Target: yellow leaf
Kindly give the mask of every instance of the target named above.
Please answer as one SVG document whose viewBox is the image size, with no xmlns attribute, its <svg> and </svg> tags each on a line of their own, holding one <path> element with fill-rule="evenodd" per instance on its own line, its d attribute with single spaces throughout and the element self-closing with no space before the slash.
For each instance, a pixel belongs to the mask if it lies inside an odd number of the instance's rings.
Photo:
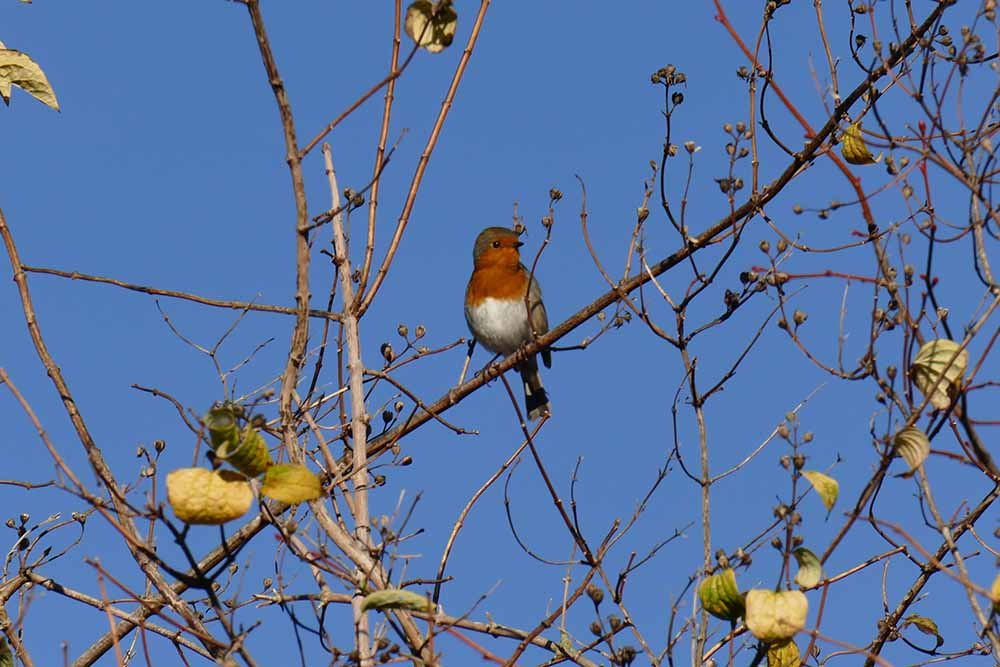
<svg viewBox="0 0 1000 667">
<path fill-rule="evenodd" d="M 322 495 L 321 481 L 319 477 L 303 465 L 286 463 L 284 464 L 275 464 L 269 467 L 264 474 L 261 491 L 264 495 L 284 503 L 293 504 L 315 499 Z"/>
<path fill-rule="evenodd" d="M 799 649 L 796 643 L 792 640 L 772 644 L 768 646 L 767 655 L 767 663 L 768 667 L 800 667 L 801 663 L 801 658 Z"/>
<path fill-rule="evenodd" d="M 9 105 L 12 91 L 12 82 L 0 75 L 0 97 L 6 105 Z M 0 50 L 6 50 L 4 43 L 0 40 Z"/>
<path fill-rule="evenodd" d="M 908 475 L 912 475 L 928 456 L 930 451 L 930 443 L 925 433 L 918 428 L 910 426 L 902 429 L 894 436 L 893 441 L 895 453 L 906 461 L 909 467 Z"/>
<path fill-rule="evenodd" d="M 993 603 L 994 609 L 1000 611 L 1000 574 L 998 574 L 993 583 L 990 591 L 993 598 Z"/>
<path fill-rule="evenodd" d="M 839 492 L 839 484 L 834 478 L 817 471 L 802 471 L 802 475 L 810 482 L 819 495 L 827 510 L 830 511 L 836 502 Z"/>
<path fill-rule="evenodd" d="M 735 620 L 743 614 L 744 608 L 744 600 L 738 589 L 735 578 L 735 574 L 732 568 L 726 568 L 722 572 L 705 578 L 699 586 L 698 593 L 702 607 L 712 615 L 725 620 Z"/>
<path fill-rule="evenodd" d="M 253 492 L 246 478 L 237 472 L 228 470 L 213 471 L 205 468 L 186 468 L 172 471 L 166 478 L 168 500 L 178 518 L 187 523 L 214 525 L 222 524 L 240 517 L 248 510 L 253 500 Z"/>
<path fill-rule="evenodd" d="M 401 589 L 385 589 L 368 594 L 362 602 L 361 609 L 365 611 L 372 609 L 378 610 L 391 609 L 401 609 L 413 611 L 433 612 L 433 603 L 426 597 L 417 593 Z"/>
<path fill-rule="evenodd" d="M 857 122 L 848 126 L 841 138 L 841 151 L 844 158 L 847 162 L 857 165 L 864 165 L 877 163 L 882 159 L 881 152 L 878 157 L 874 157 L 865 143 L 862 137 L 861 128 L 861 123 Z"/>
<path fill-rule="evenodd" d="M 795 583 L 804 588 L 810 588 L 816 585 L 822 578 L 822 566 L 818 557 L 810 550 L 804 547 L 799 547 L 792 552 L 799 566 L 799 569 L 794 579 Z"/>
<path fill-rule="evenodd" d="M 434 6 L 430 0 L 416 0 L 408 6 L 404 22 L 405 31 L 419 46 L 424 48 L 431 53 L 437 53 L 441 51 L 452 43 L 457 27 L 458 17 L 450 1 L 443 4 L 435 13 Z"/>
<path fill-rule="evenodd" d="M 761 589 L 754 589 L 747 592 L 745 619 L 747 627 L 756 638 L 766 643 L 781 642 L 791 638 L 805 626 L 808 609 L 808 601 L 801 591 L 789 591 L 777 592 Z"/>
<path fill-rule="evenodd" d="M 939 647 L 944 643 L 944 639 L 939 632 L 938 627 L 932 619 L 914 614 L 911 614 L 905 618 L 900 627 L 902 629 L 912 625 L 925 634 L 935 637 L 936 643 L 935 648 Z"/>
<path fill-rule="evenodd" d="M 929 401 L 935 409 L 945 409 L 949 407 L 961 384 L 968 362 L 968 353 L 957 343 L 948 339 L 937 339 L 925 343 L 920 349 L 911 366 L 910 373 L 915 384 L 925 396 L 929 396 Z"/>
<path fill-rule="evenodd" d="M 12 84 L 18 86 L 49 107 L 57 111 L 59 107 L 55 94 L 43 71 L 28 55 L 13 49 L 0 48 L 0 95 L 5 102 L 9 102 Z"/>
</svg>

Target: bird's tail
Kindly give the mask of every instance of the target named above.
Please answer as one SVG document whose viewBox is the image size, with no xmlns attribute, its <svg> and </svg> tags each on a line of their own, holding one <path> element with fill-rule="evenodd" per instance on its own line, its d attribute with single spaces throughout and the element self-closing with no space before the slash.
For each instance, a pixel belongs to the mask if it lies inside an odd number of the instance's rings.
<svg viewBox="0 0 1000 667">
<path fill-rule="evenodd" d="M 541 382 L 536 359 L 533 357 L 519 367 L 520 374 L 524 384 L 525 402 L 528 420 L 532 421 L 551 414 L 550 402 L 546 391 Z"/>
</svg>

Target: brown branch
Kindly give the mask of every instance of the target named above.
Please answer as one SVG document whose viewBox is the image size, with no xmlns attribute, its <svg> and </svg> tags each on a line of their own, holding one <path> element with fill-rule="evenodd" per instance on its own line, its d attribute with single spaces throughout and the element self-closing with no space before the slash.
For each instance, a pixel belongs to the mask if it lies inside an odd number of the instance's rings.
<svg viewBox="0 0 1000 667">
<path fill-rule="evenodd" d="M 480 32 L 490 0 L 481 0 L 480 7 L 462 55 L 457 65 L 450 85 L 436 120 L 433 126 L 411 181 L 407 197 L 396 226 L 392 240 L 368 292 L 358 291 L 356 313 L 359 318 L 367 311 L 386 276 L 407 225 L 425 172 L 471 56 Z"/>
<path fill-rule="evenodd" d="M 113 636 L 122 638 L 165 605 L 163 598 L 154 598 L 131 614 L 129 619 L 118 623 L 113 630 L 102 636 L 89 647 L 72 663 L 72 667 L 90 667 L 108 651 L 113 647 Z M 258 515 L 243 526 L 223 543 L 208 553 L 199 561 L 197 571 L 208 572 L 240 550 L 248 542 L 269 524 L 262 515 Z M 180 594 L 188 589 L 187 581 L 193 580 L 198 573 L 193 569 L 188 571 L 188 577 L 173 583 L 172 588 L 174 592 Z"/>
<path fill-rule="evenodd" d="M 298 462 L 303 457 L 296 440 L 297 419 L 292 404 L 292 397 L 305 356 L 308 341 L 310 312 L 309 269 L 311 258 L 308 235 L 308 212 L 304 181 L 291 106 L 268 40 L 258 0 L 245 0 L 251 20 L 265 70 L 280 114 L 286 150 L 286 160 L 289 168 L 296 208 L 296 322 L 291 336 L 290 347 L 280 388 L 279 401 L 283 441 L 291 460 Z"/>
<path fill-rule="evenodd" d="M 896 607 L 880 624 L 879 633 L 869 646 L 869 652 L 865 662 L 865 667 L 872 667 L 875 663 L 875 656 L 878 656 L 885 644 L 897 629 L 897 625 L 932 576 L 940 570 L 933 562 L 929 561 L 922 567 L 921 572 Z M 956 540 L 964 534 L 994 502 L 1000 495 L 1000 485 L 993 488 L 980 502 L 960 523 L 955 526 L 951 536 L 952 540 Z M 949 540 L 944 540 L 933 555 L 934 561 L 938 562 L 947 555 L 950 549 Z"/>
<path fill-rule="evenodd" d="M 392 84 L 405 70 L 419 49 L 416 44 L 401 66 L 393 69 L 390 73 L 361 96 L 318 133 L 302 150 L 299 157 L 303 158 L 310 152 L 340 123 L 383 87 Z M 398 51 L 394 49 L 394 65 L 398 57 Z M 398 42 L 398 23 L 396 33 Z M 397 6 L 397 18 L 400 13 Z"/>
<path fill-rule="evenodd" d="M 344 302 L 343 323 L 348 359 L 348 367 L 351 404 L 351 424 L 353 463 L 352 485 L 354 498 L 355 538 L 363 548 L 370 549 L 371 545 L 368 500 L 367 494 L 368 478 L 366 446 L 369 417 L 367 413 L 363 384 L 364 374 L 358 319 L 354 307 L 353 290 L 349 250 L 343 227 L 342 214 L 336 214 L 332 220 L 333 239 L 336 253 L 334 260 L 340 280 L 341 296 Z M 361 607 L 361 596 L 355 596 L 351 603 L 355 627 L 355 643 L 360 667 L 372 667 L 374 655 L 373 639 L 371 635 L 368 615 Z M 335 211 L 340 205 L 340 197 L 329 144 L 325 143 L 321 146 L 332 199 L 332 207 Z M 364 572 L 359 572 L 359 580 L 365 576 Z"/>
<path fill-rule="evenodd" d="M 395 89 L 395 77 L 388 82 L 383 106 L 382 123 L 376 153 L 373 179 L 369 198 L 368 215 L 368 226 L 364 257 L 361 270 L 361 277 L 357 290 L 358 294 L 365 294 L 372 264 L 374 252 L 376 221 L 380 182 L 380 177 L 384 159 Z M 390 70 L 395 72 L 398 68 L 400 45 L 400 38 L 401 0 L 395 0 L 393 37 Z"/>
<path fill-rule="evenodd" d="M 0 231 L 10 262 L 21 301 L 26 324 L 36 351 L 52 383 L 63 403 L 64 408 L 85 451 L 91 467 L 101 482 L 108 490 L 117 520 L 113 519 L 102 506 L 94 505 L 123 536 L 129 552 L 150 583 L 156 588 L 174 610 L 193 628 L 210 635 L 188 604 L 174 592 L 161 573 L 146 549 L 140 547 L 142 539 L 130 517 L 131 511 L 126 502 L 122 491 L 76 406 L 75 400 L 63 376 L 60 368 L 51 355 L 41 333 L 30 292 L 14 240 L 1 209 L 0 211 Z M 215 658 L 221 655 L 219 649 L 210 643 L 206 643 L 205 647 Z M 63 470 L 71 474 L 69 467 L 63 465 Z M 82 491 L 84 487 L 76 480 L 77 487 Z"/>
<path fill-rule="evenodd" d="M 75 271 L 71 272 L 48 268 L 22 265 L 21 269 L 26 272 L 52 275 L 73 280 L 79 280 L 111 285 L 129 290 L 156 296 L 161 296 L 185 300 L 217 308 L 297 315 L 299 311 L 296 308 L 242 301 L 213 299 L 189 293 L 152 287 L 130 283 L 111 278 L 86 274 Z M 336 321 L 340 319 L 338 314 L 326 311 L 313 309 L 308 311 L 310 317 Z"/>
</svg>

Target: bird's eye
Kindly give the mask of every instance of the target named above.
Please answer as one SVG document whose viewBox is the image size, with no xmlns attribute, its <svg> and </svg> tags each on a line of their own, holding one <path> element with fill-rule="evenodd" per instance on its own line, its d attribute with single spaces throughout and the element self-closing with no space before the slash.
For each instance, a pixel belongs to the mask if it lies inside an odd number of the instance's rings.
<svg viewBox="0 0 1000 667">
<path fill-rule="evenodd" d="M 491 245 L 492 245 L 493 248 L 500 248 L 501 246 L 501 242 L 498 240 L 494 240 Z"/>
</svg>

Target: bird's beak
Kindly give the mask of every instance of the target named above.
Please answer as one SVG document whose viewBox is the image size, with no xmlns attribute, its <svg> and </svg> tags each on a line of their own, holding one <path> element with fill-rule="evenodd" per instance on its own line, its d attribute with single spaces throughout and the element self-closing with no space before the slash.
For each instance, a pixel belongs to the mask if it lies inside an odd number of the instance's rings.
<svg viewBox="0 0 1000 667">
<path fill-rule="evenodd" d="M 520 241 L 516 241 L 512 244 L 515 248 L 519 248 L 523 246 L 524 244 L 525 243 Z"/>
</svg>

